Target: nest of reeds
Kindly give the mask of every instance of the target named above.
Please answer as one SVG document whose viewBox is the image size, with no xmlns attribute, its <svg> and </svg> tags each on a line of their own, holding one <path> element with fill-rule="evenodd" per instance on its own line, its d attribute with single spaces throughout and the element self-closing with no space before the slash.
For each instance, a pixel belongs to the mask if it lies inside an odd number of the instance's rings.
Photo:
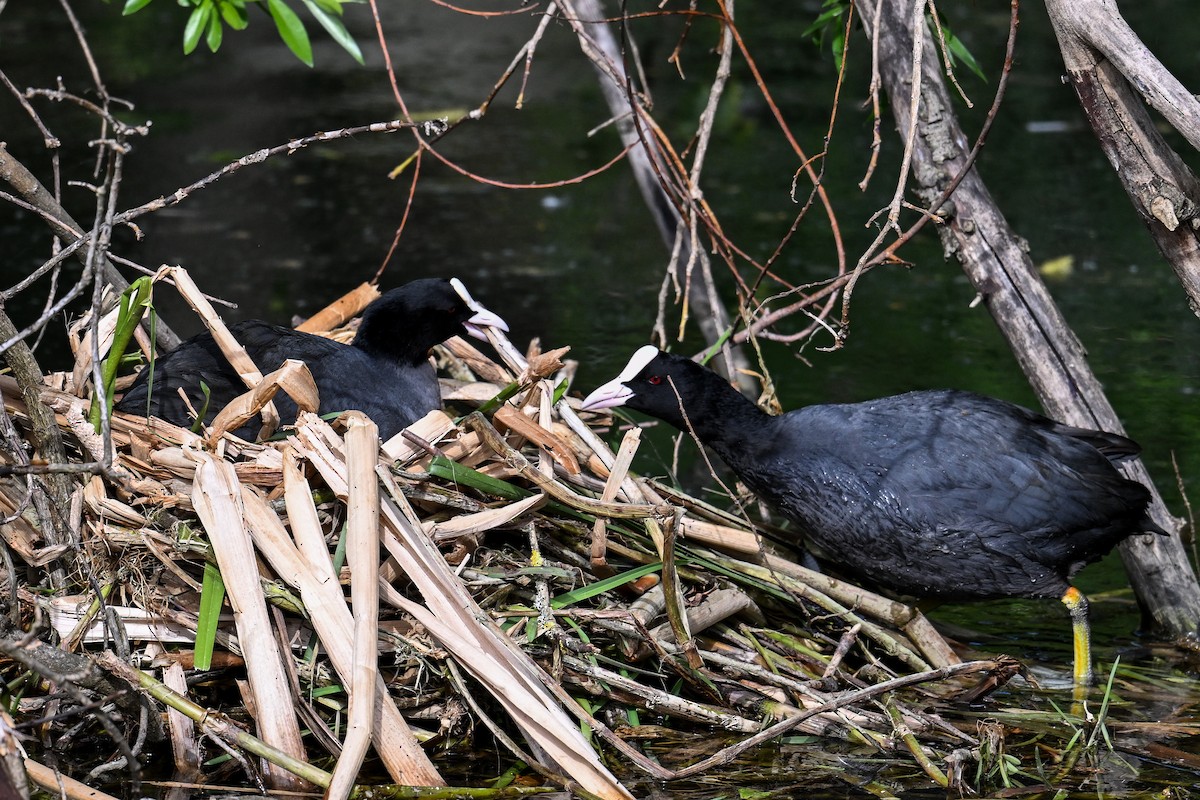
<svg viewBox="0 0 1200 800">
<path fill-rule="evenodd" d="M 638 773 L 655 782 L 713 772 L 754 746 L 791 732 L 860 746 L 908 764 L 924 784 L 963 785 L 965 767 L 988 753 L 972 726 L 952 725 L 928 709 L 982 697 L 1020 671 L 1010 658 L 962 663 L 920 612 L 795 564 L 792 555 L 765 544 L 753 521 L 629 472 L 641 430 L 578 415 L 562 351 L 520 353 L 497 334 L 495 360 L 457 338 L 438 350 L 446 406 L 386 443 L 358 412 L 327 421 L 309 413 L 270 442 L 250 444 L 220 431 L 257 412 L 265 392 L 248 392 L 237 412 L 214 429 L 195 433 L 154 419 L 112 415 L 110 469 L 84 475 L 68 514 L 74 541 L 49 545 L 21 476 L 0 483 L 5 541 L 29 574 L 66 564 L 56 593 L 20 588 L 10 612 L 33 662 L 6 657 L 9 682 L 30 668 L 14 721 L 43 718 L 41 742 L 64 770 L 95 787 L 113 766 L 137 782 L 144 753 L 170 751 L 177 773 L 194 781 L 327 790 L 341 797 L 356 783 L 443 786 L 463 753 L 484 737 L 538 774 L 537 783 L 601 797 L 626 797 Z M 104 443 L 88 420 L 87 366 L 40 392 L 82 462 L 105 461 Z M 27 399 L 7 377 L 2 384 L 7 413 L 28 427 Z M 644 740 L 691 736 L 689 747 L 648 758 Z M 103 731 L 104 747 L 63 752 L 84 731 Z M 26 762 L 37 781 L 39 759 Z"/>
</svg>

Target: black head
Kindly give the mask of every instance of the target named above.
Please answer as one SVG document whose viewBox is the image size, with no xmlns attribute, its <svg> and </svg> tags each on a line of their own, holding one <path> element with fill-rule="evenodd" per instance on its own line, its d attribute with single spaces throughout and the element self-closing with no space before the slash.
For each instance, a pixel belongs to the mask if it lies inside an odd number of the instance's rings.
<svg viewBox="0 0 1200 800">
<path fill-rule="evenodd" d="M 714 372 L 682 356 L 665 353 L 650 344 L 636 351 L 620 374 L 588 395 L 581 406 L 585 411 L 621 406 L 646 413 L 683 430 L 688 429 L 680 409 L 681 402 L 694 428 L 702 428 L 719 405 L 741 399 L 740 395 Z"/>
<path fill-rule="evenodd" d="M 471 297 L 459 279 L 436 278 L 415 280 L 385 293 L 366 308 L 354 345 L 370 352 L 387 356 L 406 363 L 416 364 L 428 357 L 429 349 L 456 334 L 466 333 L 485 340 L 484 328 L 494 327 L 507 332 L 508 327 L 500 317 L 489 311 Z"/>
</svg>

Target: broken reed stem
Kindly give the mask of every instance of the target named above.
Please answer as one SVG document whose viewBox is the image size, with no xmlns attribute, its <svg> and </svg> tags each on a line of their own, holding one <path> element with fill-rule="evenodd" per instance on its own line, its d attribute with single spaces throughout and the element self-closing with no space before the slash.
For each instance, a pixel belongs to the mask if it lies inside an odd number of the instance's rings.
<svg viewBox="0 0 1200 800">
<path fill-rule="evenodd" d="M 602 503 L 610 503 L 614 501 L 627 474 L 640 442 L 641 428 L 631 428 L 624 436 L 616 458 L 611 468 L 600 498 Z M 591 549 L 591 565 L 594 574 L 601 578 L 609 577 L 615 573 L 614 569 L 607 564 L 607 521 L 602 517 L 598 516 L 593 525 Z"/>
<path fill-rule="evenodd" d="M 263 376 L 240 342 L 235 339 L 211 304 L 191 278 L 187 271 L 181 267 L 163 267 L 155 276 L 155 281 L 168 278 L 172 279 L 180 295 L 200 317 L 224 356 L 248 388 L 253 389 L 262 382 Z M 278 426 L 280 419 L 272 402 L 268 401 L 262 409 L 265 436 L 269 436 Z"/>
<path fill-rule="evenodd" d="M 703 661 L 692 637 L 682 588 L 676 566 L 675 549 L 676 533 L 679 527 L 678 523 L 683 513 L 682 509 L 675 509 L 675 515 L 664 527 L 662 580 L 668 621 L 675 639 L 680 646 L 691 669 L 696 670 L 703 666 Z"/>
<path fill-rule="evenodd" d="M 914 759 L 926 774 L 935 782 L 943 788 L 947 787 L 949 782 L 947 776 L 931 760 L 905 720 L 893 696 L 888 695 L 881 698 L 881 702 L 887 714 L 893 725 L 894 730 Z"/>
<path fill-rule="evenodd" d="M 521 454 L 507 444 L 499 433 L 480 412 L 474 412 L 466 418 L 465 423 L 480 435 L 489 448 L 503 460 L 505 464 L 548 495 L 570 507 L 586 513 L 617 519 L 638 519 L 657 516 L 664 517 L 671 515 L 674 510 L 669 506 L 657 506 L 609 503 L 604 503 L 577 494 L 558 482 L 545 476 Z"/>
<path fill-rule="evenodd" d="M 203 524 L 223 579 L 245 661 L 249 685 L 254 697 L 257 728 L 265 742 L 297 759 L 307 758 L 294 710 L 295 704 L 283 667 L 283 663 L 266 609 L 254 550 L 247 527 L 241 487 L 232 464 L 202 452 L 194 454 L 197 464 L 192 493 L 192 502 Z M 271 775 L 274 788 L 292 788 L 296 783 L 288 773 L 272 766 Z"/>
<path fill-rule="evenodd" d="M 838 669 L 843 659 L 857 640 L 858 635 L 862 628 L 862 623 L 857 622 L 844 632 L 823 673 L 823 677 L 828 678 L 834 675 Z"/>
<path fill-rule="evenodd" d="M 345 438 L 348 486 L 347 559 L 351 575 L 351 598 L 354 619 L 353 640 L 353 676 L 349 687 L 349 709 L 346 735 L 326 795 L 327 800 L 344 800 L 351 794 L 369 746 L 373 731 L 375 688 L 379 678 L 378 625 L 379 524 L 380 516 L 378 481 L 375 470 L 380 446 L 377 425 L 360 412 L 349 412 L 348 427 Z"/>
<path fill-rule="evenodd" d="M 676 772 L 675 778 L 683 778 L 702 773 L 713 766 L 725 763 L 731 758 L 749 749 L 779 736 L 796 727 L 806 720 L 819 714 L 852 705 L 908 686 L 946 679 L 961 675 L 996 669 L 999 665 L 994 661 L 973 661 L 900 677 L 861 689 L 843 693 L 822 704 L 805 710 L 795 716 L 781 721 L 715 755 Z"/>
<path fill-rule="evenodd" d="M 151 675 L 130 666 L 116 657 L 111 651 L 106 651 L 96 658 L 99 666 L 129 684 L 140 689 L 157 701 L 185 715 L 199 725 L 207 734 L 241 748 L 314 785 L 323 788 L 327 787 L 331 777 L 329 773 L 273 747 L 261 739 L 244 731 L 222 713 L 202 707 L 174 691 Z"/>
</svg>

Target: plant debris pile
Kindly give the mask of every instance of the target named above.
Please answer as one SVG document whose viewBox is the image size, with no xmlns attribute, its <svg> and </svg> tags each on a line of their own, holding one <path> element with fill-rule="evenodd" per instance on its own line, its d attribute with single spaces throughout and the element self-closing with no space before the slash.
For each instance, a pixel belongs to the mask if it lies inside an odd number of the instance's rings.
<svg viewBox="0 0 1200 800">
<path fill-rule="evenodd" d="M 89 786 L 142 780 L 146 753 L 170 750 L 178 780 L 302 789 L 347 787 L 360 780 L 368 756 L 380 784 L 433 785 L 483 730 L 540 776 L 538 782 L 603 797 L 631 796 L 609 768 L 661 782 L 716 770 L 750 747 L 790 731 L 888 754 L 920 780 L 967 790 L 1004 768 L 1002 735 L 948 722 L 936 709 L 989 694 L 1021 670 L 1009 659 L 962 663 L 918 611 L 797 565 L 792 555 L 765 544 L 751 521 L 629 472 L 641 431 L 608 418 L 580 419 L 560 351 L 520 353 L 493 330 L 494 360 L 458 338 L 437 351 L 448 412 L 435 412 L 390 441 L 380 443 L 369 419 L 352 411 L 330 421 L 309 413 L 265 443 L 244 442 L 215 427 L 198 433 L 151 419 L 113 414 L 109 469 L 78 474 L 65 522 L 71 538 L 57 543 L 45 534 L 51 512 L 31 500 L 30 477 L 14 474 L 0 482 L 3 534 L 12 567 L 3 654 L 7 707 L 0 734 L 41 754 L 24 762 L 36 782 L 44 760 Z M 88 365 L 50 379 L 40 395 L 80 463 L 104 462 L 106 442 L 88 420 Z M 683 761 L 647 756 L 640 741 L 717 730 Z M 28 399 L 8 377 L 0 379 L 8 418 L 30 431 Z M 259 413 L 263 392 L 251 392 L 241 417 Z"/>
</svg>

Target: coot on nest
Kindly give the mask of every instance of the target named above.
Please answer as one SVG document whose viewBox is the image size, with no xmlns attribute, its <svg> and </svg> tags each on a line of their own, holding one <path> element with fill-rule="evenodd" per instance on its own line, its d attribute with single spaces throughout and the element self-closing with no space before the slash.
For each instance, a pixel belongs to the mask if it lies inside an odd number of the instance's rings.
<svg viewBox="0 0 1200 800">
<path fill-rule="evenodd" d="M 429 358 L 429 348 L 463 331 L 484 340 L 483 326 L 508 330 L 504 321 L 473 299 L 459 279 L 419 279 L 385 293 L 366 308 L 355 338 L 350 345 L 258 320 L 246 320 L 228 327 L 263 374 L 277 369 L 286 358 L 305 361 L 319 390 L 321 414 L 352 409 L 363 411 L 377 424 L 384 440 L 441 405 L 438 382 Z M 210 389 L 204 421 L 208 424 L 222 407 L 248 389 L 219 349 L 210 332 L 193 337 L 143 370 L 115 408 L 126 413 L 153 415 L 185 428 L 194 421 L 178 390 L 182 389 L 196 411 L 206 407 L 200 381 Z M 298 407 L 283 391 L 273 398 L 284 425 L 295 421 Z M 233 432 L 245 439 L 254 439 L 259 429 L 256 419 Z"/>
<path fill-rule="evenodd" d="M 1124 436 L 1067 426 L 1009 402 L 962 391 L 919 391 L 856 404 L 812 406 L 770 417 L 713 372 L 685 358 L 647 346 L 638 350 L 618 377 L 592 392 L 582 404 L 586 410 L 627 405 L 695 435 L 720 455 L 746 485 L 796 523 L 812 548 L 865 582 L 895 594 L 950 601 L 1011 597 L 1060 598 L 1070 610 L 1075 632 L 1075 680 L 1081 685 L 1091 678 L 1086 599 L 1069 582 L 1070 577 L 1135 532 L 1164 532 L 1146 515 L 1150 492 L 1141 484 L 1123 477 L 1112 464 L 1138 453 L 1138 445 Z"/>
</svg>

